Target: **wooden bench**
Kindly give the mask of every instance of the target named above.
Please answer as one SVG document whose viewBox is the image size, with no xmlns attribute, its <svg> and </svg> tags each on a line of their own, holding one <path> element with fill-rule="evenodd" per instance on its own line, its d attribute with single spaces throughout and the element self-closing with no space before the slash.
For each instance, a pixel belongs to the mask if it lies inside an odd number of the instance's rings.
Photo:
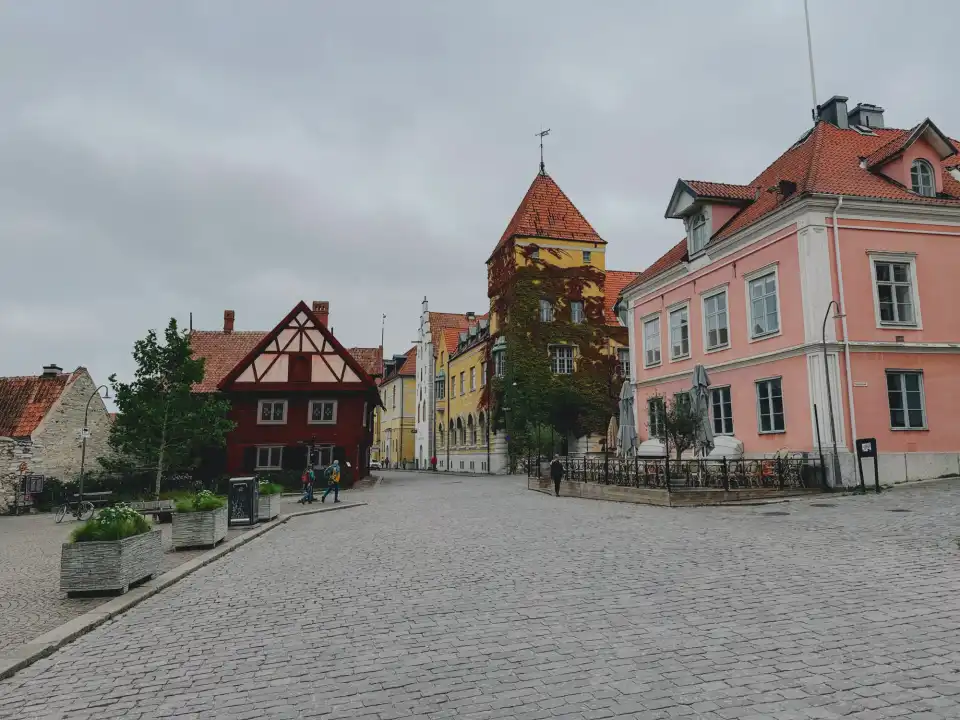
<svg viewBox="0 0 960 720">
<path fill-rule="evenodd" d="M 175 510 L 175 500 L 153 500 L 129 503 L 132 508 L 145 515 L 153 515 L 160 523 L 172 521 L 172 514 Z"/>
<path fill-rule="evenodd" d="M 95 506 L 104 505 L 109 502 L 111 497 L 114 494 L 110 491 L 100 491 L 96 492 L 83 492 L 83 500 L 89 502 Z M 80 501 L 80 495 L 76 493 L 72 495 L 71 502 L 75 503 Z"/>
</svg>

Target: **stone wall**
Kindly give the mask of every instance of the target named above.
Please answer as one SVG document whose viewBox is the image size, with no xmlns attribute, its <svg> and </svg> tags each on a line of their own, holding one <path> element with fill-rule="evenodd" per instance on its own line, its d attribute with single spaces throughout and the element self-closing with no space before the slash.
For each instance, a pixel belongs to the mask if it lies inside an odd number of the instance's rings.
<svg viewBox="0 0 960 720">
<path fill-rule="evenodd" d="M 38 449 L 31 441 L 20 441 L 0 437 L 0 513 L 9 512 L 14 503 L 15 493 L 20 481 L 19 467 L 22 462 L 26 462 L 30 473 L 40 472 L 34 469 L 34 451 Z"/>
<path fill-rule="evenodd" d="M 85 406 L 97 387 L 86 370 L 81 370 L 77 378 L 65 388 L 59 402 L 55 404 L 33 435 L 35 444 L 42 447 L 42 452 L 35 452 L 31 472 L 66 481 L 72 480 L 79 474 L 81 455 L 81 440 L 80 431 L 83 426 Z M 89 436 L 87 440 L 85 468 L 90 473 L 100 469 L 99 459 L 108 453 L 107 443 L 111 422 L 103 401 L 99 396 L 90 401 L 88 420 Z"/>
</svg>

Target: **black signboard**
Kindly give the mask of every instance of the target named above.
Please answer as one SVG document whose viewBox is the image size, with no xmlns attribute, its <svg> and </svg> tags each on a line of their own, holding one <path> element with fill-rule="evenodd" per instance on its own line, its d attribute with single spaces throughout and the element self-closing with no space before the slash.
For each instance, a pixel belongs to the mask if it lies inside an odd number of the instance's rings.
<svg viewBox="0 0 960 720">
<path fill-rule="evenodd" d="M 866 457 L 875 458 L 877 457 L 877 444 L 875 438 L 864 438 L 856 440 L 856 449 L 858 457 L 862 458 Z"/>
<path fill-rule="evenodd" d="M 860 479 L 860 491 L 864 493 L 866 492 L 864 475 L 862 463 L 862 458 L 873 458 L 873 462 L 875 479 L 875 492 L 880 494 L 881 490 L 879 481 L 878 458 L 878 451 L 876 438 L 862 438 L 856 440 L 855 443 Z"/>
</svg>

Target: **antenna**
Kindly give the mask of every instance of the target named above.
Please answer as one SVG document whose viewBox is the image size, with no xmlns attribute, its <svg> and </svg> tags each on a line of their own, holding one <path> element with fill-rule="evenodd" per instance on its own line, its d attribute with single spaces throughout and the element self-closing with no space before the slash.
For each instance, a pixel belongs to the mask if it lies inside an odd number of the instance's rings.
<svg viewBox="0 0 960 720">
<path fill-rule="evenodd" d="M 543 138 L 551 133 L 549 128 L 536 134 L 540 139 L 540 174 L 545 175 L 544 153 L 543 146 Z"/>
<path fill-rule="evenodd" d="M 382 313 L 381 341 L 381 357 L 382 361 L 385 357 L 384 344 L 385 322 L 387 315 Z"/>
<path fill-rule="evenodd" d="M 804 6 L 807 40 L 809 64 L 811 85 L 812 97 L 813 102 L 812 115 L 815 124 L 818 119 L 818 111 L 817 100 L 812 43 L 808 5 L 808 0 L 804 0 Z"/>
</svg>

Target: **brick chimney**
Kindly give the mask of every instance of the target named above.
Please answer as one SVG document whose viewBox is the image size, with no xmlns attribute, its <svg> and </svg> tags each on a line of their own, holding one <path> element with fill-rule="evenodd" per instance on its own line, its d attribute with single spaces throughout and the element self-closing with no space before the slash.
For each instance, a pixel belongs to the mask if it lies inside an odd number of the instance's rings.
<svg viewBox="0 0 960 720">
<path fill-rule="evenodd" d="M 62 372 L 62 368 L 56 364 L 52 364 L 43 366 L 43 370 L 40 377 L 45 378 L 54 378 L 59 376 Z"/>
<path fill-rule="evenodd" d="M 223 332 L 226 334 L 231 334 L 234 329 L 235 312 L 232 310 L 225 310 L 224 313 Z"/>
<path fill-rule="evenodd" d="M 312 310 L 319 320 L 324 326 L 328 326 L 329 312 L 329 301 L 313 301 L 312 306 Z"/>
</svg>

